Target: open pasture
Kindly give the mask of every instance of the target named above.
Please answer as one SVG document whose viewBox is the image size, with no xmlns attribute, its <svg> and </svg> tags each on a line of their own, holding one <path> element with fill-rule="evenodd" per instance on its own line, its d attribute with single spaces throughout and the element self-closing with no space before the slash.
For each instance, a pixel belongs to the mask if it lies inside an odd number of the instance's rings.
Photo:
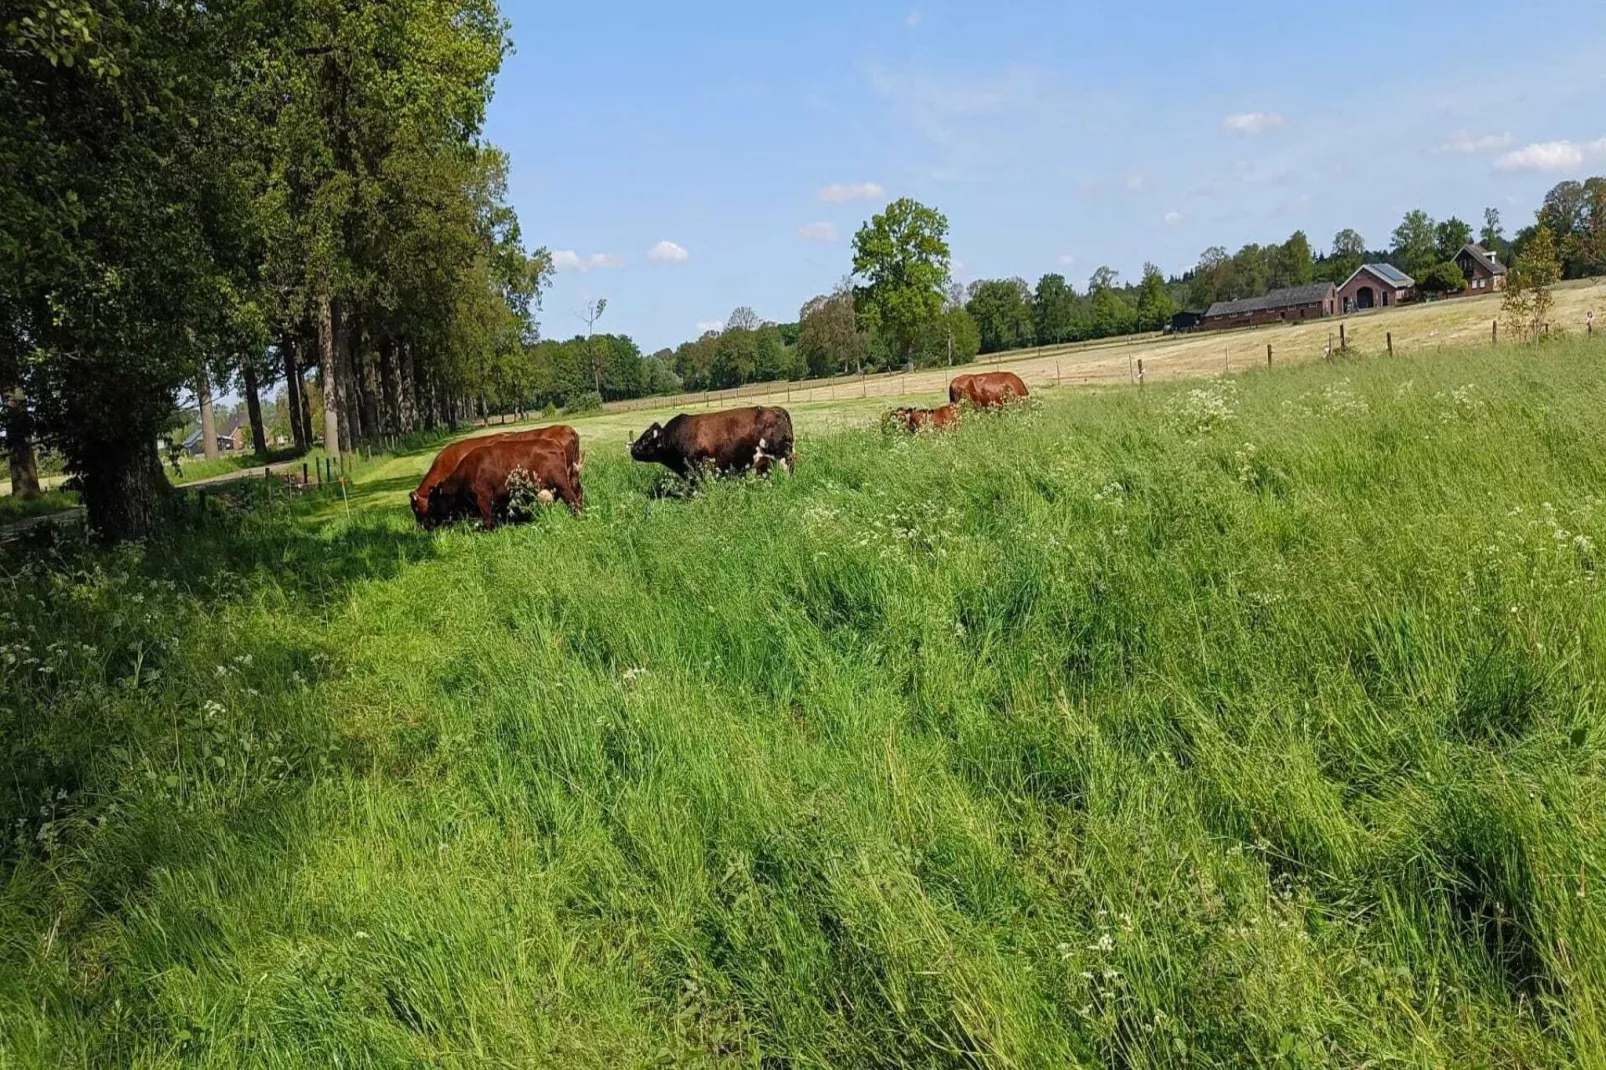
<svg viewBox="0 0 1606 1070">
<path fill-rule="evenodd" d="M 1606 1059 L 1606 620 L 1598 587 L 1606 529 L 1606 343 L 1333 361 L 1218 380 L 1048 393 L 1034 409 L 910 439 L 867 428 L 886 402 L 795 404 L 800 462 L 792 478 L 726 481 L 691 497 L 654 498 L 661 474 L 624 458 L 624 438 L 654 416 L 619 412 L 584 419 L 586 509 L 495 532 L 415 530 L 404 499 L 430 456 L 376 458 L 346 488 L 268 501 L 257 482 L 186 537 L 101 554 L 68 544 L 38 564 L 0 563 L 0 730 L 9 781 L 0 795 L 0 1066 L 717 1066 L 1600 1066 Z"/>
</svg>

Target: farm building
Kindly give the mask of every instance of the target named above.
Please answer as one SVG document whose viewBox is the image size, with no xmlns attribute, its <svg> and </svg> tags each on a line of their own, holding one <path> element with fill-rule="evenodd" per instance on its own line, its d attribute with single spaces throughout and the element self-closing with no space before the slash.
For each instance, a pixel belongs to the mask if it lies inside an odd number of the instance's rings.
<svg viewBox="0 0 1606 1070">
<path fill-rule="evenodd" d="M 225 453 L 236 452 L 244 449 L 250 435 L 246 413 L 241 412 L 231 415 L 216 432 L 218 451 Z M 183 440 L 183 447 L 191 456 L 201 456 L 204 452 L 201 429 L 197 429 Z"/>
<path fill-rule="evenodd" d="M 1467 244 L 1457 256 L 1455 262 L 1465 278 L 1467 292 L 1501 290 L 1505 287 L 1507 269 L 1491 252 L 1476 244 Z"/>
<path fill-rule="evenodd" d="M 1391 307 L 1412 299 L 1415 279 L 1389 264 L 1375 263 L 1362 265 L 1337 291 L 1341 309 L 1344 313 Z"/>
<path fill-rule="evenodd" d="M 1332 283 L 1318 283 L 1309 285 L 1275 290 L 1261 297 L 1215 303 L 1205 312 L 1201 327 L 1205 329 L 1219 329 L 1322 318 L 1334 315 L 1337 307 L 1336 288 Z"/>
<path fill-rule="evenodd" d="M 1184 332 L 1196 330 L 1200 327 L 1204 317 L 1202 313 L 1195 311 L 1181 311 L 1173 314 L 1167 329 L 1172 332 Z"/>
</svg>

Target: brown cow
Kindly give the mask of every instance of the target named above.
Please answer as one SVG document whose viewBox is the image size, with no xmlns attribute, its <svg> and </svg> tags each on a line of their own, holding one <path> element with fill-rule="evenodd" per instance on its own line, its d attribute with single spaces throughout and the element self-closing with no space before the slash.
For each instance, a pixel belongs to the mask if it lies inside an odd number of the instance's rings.
<svg viewBox="0 0 1606 1070">
<path fill-rule="evenodd" d="M 1019 376 L 1011 372 L 993 372 L 957 376 L 951 383 L 949 390 L 950 403 L 956 404 L 967 402 L 980 409 L 1002 408 L 1014 400 L 1024 399 L 1029 396 L 1026 385 Z"/>
<path fill-rule="evenodd" d="M 956 404 L 951 404 L 931 409 L 919 408 L 899 408 L 892 411 L 889 415 L 900 428 L 912 434 L 927 429 L 940 431 L 949 429 L 958 425 L 960 418 L 960 409 Z"/>
<path fill-rule="evenodd" d="M 419 524 L 427 526 L 430 491 L 452 473 L 469 453 L 487 444 L 498 441 L 545 441 L 559 447 L 568 459 L 576 480 L 583 466 L 579 435 L 573 428 L 565 425 L 555 426 L 518 432 L 509 432 L 462 439 L 448 445 L 440 451 L 415 491 L 410 494 L 411 507 Z"/>
<path fill-rule="evenodd" d="M 751 407 L 704 414 L 678 414 L 665 425 L 654 424 L 630 445 L 630 454 L 635 461 L 661 463 L 686 479 L 709 467 L 721 473 L 736 473 L 751 469 L 764 476 L 776 463 L 789 474 L 795 462 L 794 442 L 790 414 L 782 407 Z"/>
<path fill-rule="evenodd" d="M 467 453 L 453 472 L 430 490 L 424 523 L 427 528 L 477 516 L 488 530 L 496 527 L 500 520 L 509 516 L 515 487 L 510 487 L 510 477 L 521 470 L 535 490 L 538 501 L 562 500 L 576 516 L 583 509 L 583 494 L 578 471 L 563 447 L 548 440 L 510 437 L 492 440 Z"/>
</svg>

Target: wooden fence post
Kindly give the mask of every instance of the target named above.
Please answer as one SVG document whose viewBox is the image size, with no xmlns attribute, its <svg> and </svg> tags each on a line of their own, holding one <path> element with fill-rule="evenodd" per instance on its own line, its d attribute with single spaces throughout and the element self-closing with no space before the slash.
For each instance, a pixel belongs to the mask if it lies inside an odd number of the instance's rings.
<svg viewBox="0 0 1606 1070">
<path fill-rule="evenodd" d="M 1494 344 L 1498 344 L 1498 320 L 1492 321 L 1492 341 Z"/>
<path fill-rule="evenodd" d="M 1137 362 L 1137 382 L 1140 387 L 1143 386 L 1145 377 L 1143 359 L 1138 357 Z"/>
<path fill-rule="evenodd" d="M 1056 360 L 1056 386 L 1062 385 L 1062 380 L 1060 362 Z"/>
<path fill-rule="evenodd" d="M 302 466 L 303 476 L 303 488 L 307 487 L 309 483 L 308 463 L 304 462 Z"/>
<path fill-rule="evenodd" d="M 1340 346 L 1340 350 L 1347 352 L 1347 330 L 1346 325 L 1341 323 L 1339 328 Z"/>
<path fill-rule="evenodd" d="M 1273 360 L 1273 348 L 1271 343 L 1267 343 L 1267 366 L 1271 368 Z"/>
<path fill-rule="evenodd" d="M 1392 339 L 1392 332 L 1388 332 L 1386 335 L 1388 356 L 1392 358 L 1394 355 L 1394 349 Z"/>
</svg>

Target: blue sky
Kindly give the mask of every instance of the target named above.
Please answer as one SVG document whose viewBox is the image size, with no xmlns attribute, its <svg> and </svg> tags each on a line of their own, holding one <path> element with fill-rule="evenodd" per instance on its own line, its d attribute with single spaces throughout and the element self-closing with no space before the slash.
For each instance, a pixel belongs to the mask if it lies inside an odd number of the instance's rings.
<svg viewBox="0 0 1606 1070">
<path fill-rule="evenodd" d="M 852 232 L 891 198 L 911 195 L 948 215 L 958 280 L 1062 271 L 1080 289 L 1100 263 L 1134 279 L 1147 259 L 1174 273 L 1191 265 L 1206 246 L 1279 241 L 1299 227 L 1322 249 L 1340 227 L 1355 226 L 1376 249 L 1411 207 L 1479 224 L 1484 206 L 1500 207 L 1510 230 L 1528 222 L 1543 193 L 1558 180 L 1606 173 L 1606 5 L 1596 0 L 1534 0 L 1503 6 L 1421 0 L 1384 9 L 1259 2 L 881 3 L 816 0 L 812 4 L 611 2 L 556 5 L 504 0 L 515 42 L 490 111 L 487 135 L 512 155 L 511 193 L 528 242 L 560 253 L 560 269 L 542 307 L 543 334 L 564 338 L 584 329 L 575 312 L 590 297 L 610 302 L 599 328 L 631 334 L 647 352 L 680 343 L 742 304 L 781 322 L 848 272 Z"/>
</svg>

